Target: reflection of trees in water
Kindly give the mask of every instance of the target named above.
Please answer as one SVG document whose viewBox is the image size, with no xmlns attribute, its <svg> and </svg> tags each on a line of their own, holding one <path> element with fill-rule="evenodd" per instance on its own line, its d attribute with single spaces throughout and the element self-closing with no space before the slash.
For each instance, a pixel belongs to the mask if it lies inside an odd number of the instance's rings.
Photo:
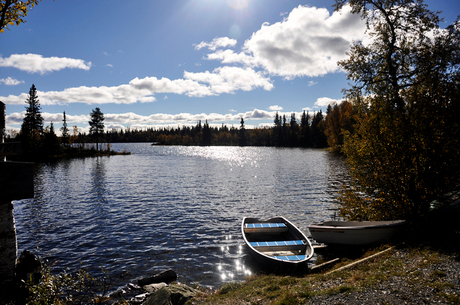
<svg viewBox="0 0 460 305">
<path fill-rule="evenodd" d="M 107 206 L 108 202 L 107 198 L 106 177 L 106 171 L 104 159 L 103 157 L 97 157 L 92 160 L 93 162 L 90 175 L 91 177 L 91 195 L 90 200 L 93 200 L 93 210 L 96 217 L 105 216 L 108 214 L 108 210 Z"/>
<path fill-rule="evenodd" d="M 337 216 L 338 206 L 338 202 L 337 198 L 344 187 L 348 186 L 351 179 L 348 170 L 345 157 L 341 155 L 334 153 L 328 153 L 326 158 L 328 166 L 326 171 L 327 179 L 327 185 L 326 192 L 334 198 L 332 202 L 336 205 L 331 208 L 331 217 L 335 219 Z"/>
</svg>

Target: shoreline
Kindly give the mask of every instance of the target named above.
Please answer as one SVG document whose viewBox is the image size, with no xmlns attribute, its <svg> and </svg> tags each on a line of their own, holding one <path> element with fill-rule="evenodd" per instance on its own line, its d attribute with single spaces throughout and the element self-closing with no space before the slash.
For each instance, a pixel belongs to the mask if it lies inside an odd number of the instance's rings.
<svg viewBox="0 0 460 305">
<path fill-rule="evenodd" d="M 345 260 L 318 274 L 307 274 L 303 276 L 282 276 L 263 274 L 252 276 L 242 283 L 234 283 L 225 285 L 215 292 L 203 291 L 197 294 L 191 304 L 239 304 L 246 303 L 269 304 L 422 304 L 430 303 L 449 304 L 460 304 L 460 263 L 459 246 L 439 245 L 421 242 L 416 244 L 403 243 L 386 249 L 384 253 L 379 253 L 378 257 L 371 257 L 377 249 L 373 249 L 354 260 Z M 339 268 L 367 257 L 368 259 L 343 270 L 338 270 Z"/>
</svg>

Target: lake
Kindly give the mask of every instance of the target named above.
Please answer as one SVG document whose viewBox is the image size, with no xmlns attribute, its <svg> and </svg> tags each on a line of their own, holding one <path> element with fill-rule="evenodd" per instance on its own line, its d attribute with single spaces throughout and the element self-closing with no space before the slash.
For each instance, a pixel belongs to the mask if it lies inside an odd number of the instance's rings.
<svg viewBox="0 0 460 305">
<path fill-rule="evenodd" d="M 323 150 L 258 147 L 212 147 L 152 146 L 148 143 L 112 144 L 115 151 L 130 151 L 132 155 L 65 160 L 50 164 L 36 164 L 35 169 L 35 198 L 13 202 L 19 251 L 30 250 L 53 265 L 54 270 L 59 271 L 69 268 L 73 272 L 81 266 L 95 275 L 100 274 L 101 267 L 107 270 L 115 288 L 167 269 L 173 269 L 179 274 L 178 282 L 217 287 L 229 281 L 237 281 L 258 270 L 244 246 L 240 231 L 242 218 L 248 216 L 264 218 L 283 215 L 309 235 L 307 225 L 314 222 L 331 219 L 336 202 L 335 197 L 347 177 L 343 161 L 335 155 Z"/>
</svg>

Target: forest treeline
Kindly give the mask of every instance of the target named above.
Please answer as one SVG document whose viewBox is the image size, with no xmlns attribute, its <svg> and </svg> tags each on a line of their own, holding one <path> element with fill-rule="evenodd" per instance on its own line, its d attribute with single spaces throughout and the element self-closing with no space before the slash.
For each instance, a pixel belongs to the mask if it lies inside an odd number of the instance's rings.
<svg viewBox="0 0 460 305">
<path fill-rule="evenodd" d="M 300 119 L 296 118 L 295 113 L 292 113 L 289 120 L 283 115 L 276 113 L 273 126 L 260 128 L 246 129 L 243 117 L 238 128 L 233 126 L 229 127 L 223 124 L 218 127 L 211 127 L 207 121 L 203 122 L 199 121 L 195 126 L 185 126 L 174 128 L 169 127 L 161 128 L 149 128 L 144 130 L 132 129 L 128 128 L 123 130 L 107 130 L 104 134 L 104 141 L 109 143 L 126 142 L 150 142 L 163 145 L 218 146 L 265 146 L 288 147 L 301 147 L 322 148 L 327 146 L 327 139 L 324 132 L 326 128 L 323 112 L 319 111 L 311 116 L 304 111 Z M 80 141 L 86 142 L 91 141 L 90 135 L 81 135 Z"/>
<path fill-rule="evenodd" d="M 246 129 L 243 117 L 238 127 L 224 125 L 218 126 L 210 126 L 207 120 L 205 122 L 199 121 L 196 125 L 191 126 L 138 129 L 119 129 L 105 130 L 103 113 L 98 107 L 92 111 L 91 116 L 89 133 L 81 132 L 77 126 L 68 127 L 65 111 L 63 115 L 63 123 L 61 129 L 61 136 L 57 136 L 52 122 L 45 127 L 41 113 L 41 107 L 38 101 L 37 88 L 32 84 L 27 101 L 26 113 L 19 133 L 7 137 L 7 141 L 21 141 L 26 155 L 33 158 L 62 157 L 73 155 L 86 154 L 88 149 L 99 151 L 99 143 L 151 142 L 160 145 L 211 146 L 263 146 L 286 147 L 321 148 L 330 146 L 336 151 L 341 151 L 344 130 L 352 131 L 354 121 L 352 104 L 346 101 L 328 107 L 326 116 L 321 110 L 310 115 L 309 112 L 303 111 L 301 117 L 297 119 L 295 111 L 289 118 L 276 112 L 273 125 L 268 127 Z M 105 149 L 110 146 L 104 145 Z"/>
</svg>

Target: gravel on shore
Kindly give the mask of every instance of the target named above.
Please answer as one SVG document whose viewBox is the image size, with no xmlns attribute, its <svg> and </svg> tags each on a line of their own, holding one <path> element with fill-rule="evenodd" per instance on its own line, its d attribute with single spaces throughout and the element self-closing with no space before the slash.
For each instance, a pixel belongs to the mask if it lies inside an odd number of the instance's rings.
<svg viewBox="0 0 460 305">
<path fill-rule="evenodd" d="M 385 246 L 375 249 L 371 249 L 362 255 L 353 254 L 339 263 L 334 265 L 318 274 L 309 274 L 302 276 L 255 275 L 243 283 L 230 284 L 213 293 L 199 296 L 193 300 L 191 304 L 224 304 L 228 305 L 245 304 L 322 304 L 326 305 L 357 304 L 460 304 L 460 250 L 459 234 L 455 234 L 440 244 L 417 242 L 409 244 L 402 243 L 395 246 L 391 249 L 380 252 Z M 358 259 L 362 261 L 355 264 Z"/>
<path fill-rule="evenodd" d="M 387 270 L 386 272 L 395 274 L 370 287 L 354 287 L 350 282 L 350 278 L 340 276 L 336 278 L 320 283 L 314 290 L 325 290 L 334 287 L 348 287 L 348 289 L 342 288 L 342 292 L 334 294 L 322 295 L 315 296 L 309 299 L 307 304 L 400 304 L 460 304 L 460 253 L 446 253 L 440 252 L 434 257 L 427 257 L 422 253 L 414 253 L 414 251 L 407 248 L 399 248 L 392 251 L 390 255 L 401 260 L 400 270 Z"/>
</svg>

